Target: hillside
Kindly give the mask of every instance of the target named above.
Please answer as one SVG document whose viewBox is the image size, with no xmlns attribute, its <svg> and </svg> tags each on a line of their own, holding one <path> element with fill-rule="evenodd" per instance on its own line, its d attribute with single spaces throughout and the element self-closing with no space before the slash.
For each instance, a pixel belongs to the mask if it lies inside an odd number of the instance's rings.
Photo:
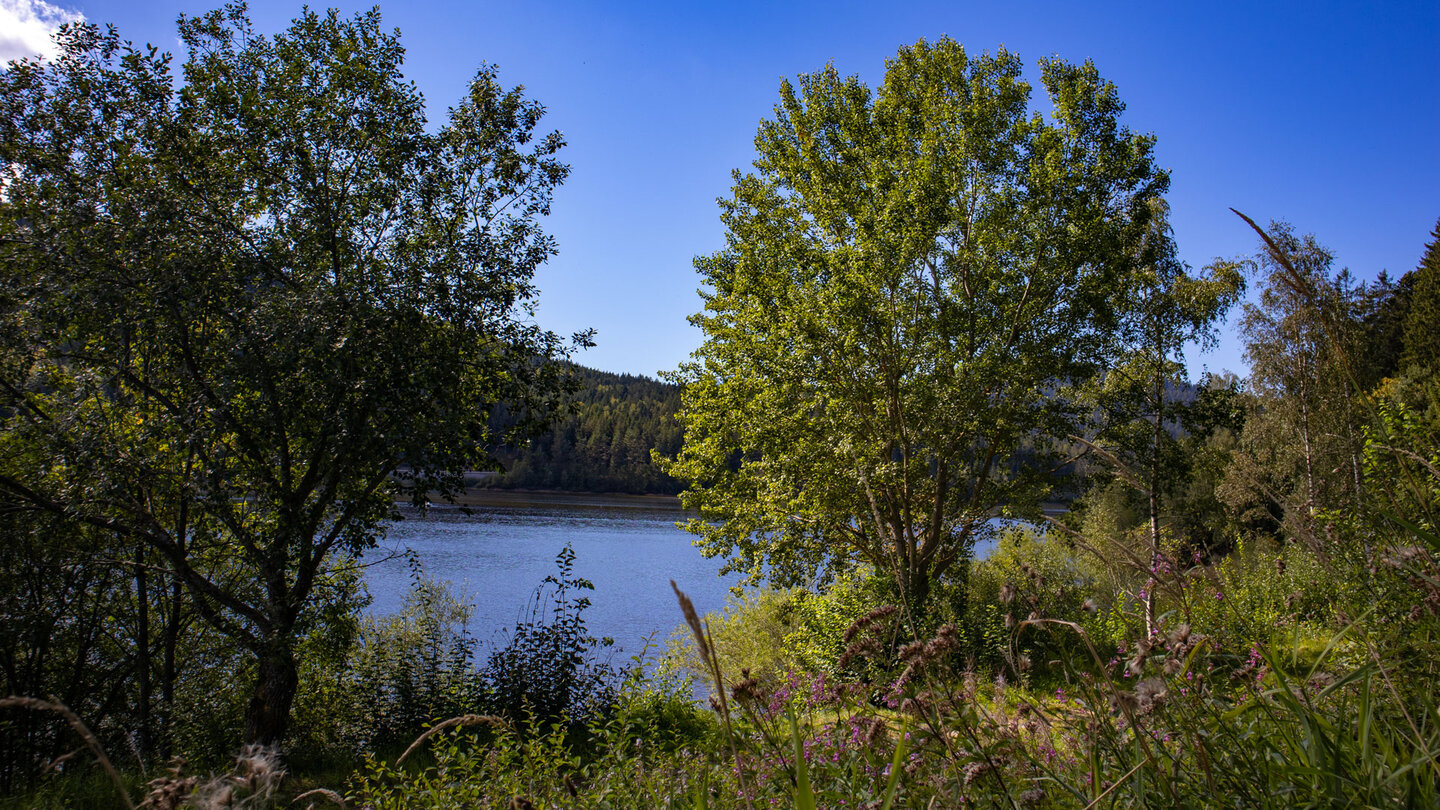
<svg viewBox="0 0 1440 810">
<path fill-rule="evenodd" d="M 642 376 L 617 374 L 576 366 L 584 384 L 576 396 L 577 412 L 559 422 L 551 431 L 531 441 L 528 445 L 500 455 L 505 472 L 489 485 L 514 489 L 551 489 L 586 492 L 617 492 L 637 494 L 677 494 L 682 486 L 664 474 L 649 460 L 652 448 L 671 456 L 679 450 L 682 434 L 674 416 L 680 406 L 680 392 L 676 386 Z"/>
</svg>

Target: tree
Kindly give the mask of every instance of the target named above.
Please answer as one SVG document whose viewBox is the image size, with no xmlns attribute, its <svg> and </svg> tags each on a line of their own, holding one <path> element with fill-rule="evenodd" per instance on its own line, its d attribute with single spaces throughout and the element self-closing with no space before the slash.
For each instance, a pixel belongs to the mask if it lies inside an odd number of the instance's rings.
<svg viewBox="0 0 1440 810">
<path fill-rule="evenodd" d="M 1332 272 L 1333 256 L 1310 235 L 1300 236 L 1286 223 L 1273 223 L 1267 232 L 1246 218 L 1263 242 L 1255 264 L 1263 275 L 1259 303 L 1245 305 L 1239 331 L 1246 340 L 1246 358 L 1251 367 L 1250 388 L 1256 396 L 1257 411 L 1246 420 L 1241 451 L 1227 472 L 1224 496 L 1233 504 L 1267 500 L 1283 510 L 1286 535 L 1321 550 L 1320 519 L 1327 510 L 1358 508 L 1363 488 L 1363 435 L 1356 368 L 1366 292 L 1346 271 Z M 1334 540 L 1326 523 L 1326 542 Z"/>
<path fill-rule="evenodd" d="M 782 84 L 774 117 L 760 125 L 754 173 L 736 174 L 732 197 L 721 202 L 727 247 L 695 262 L 706 286 L 703 312 L 693 317 L 706 342 L 672 378 L 683 384 L 684 447 L 666 469 L 689 484 L 682 501 L 700 515 L 688 525 L 707 554 L 729 556 L 727 568 L 788 583 L 859 560 L 893 573 L 905 603 L 920 608 L 936 580 L 964 570 L 964 562 L 999 508 L 1034 516 L 1060 462 L 1053 437 L 1066 437 L 1085 414 L 1070 394 L 1072 386 L 1095 375 L 1109 356 L 1120 317 L 1118 293 L 1135 273 L 1137 246 L 1168 177 L 1152 164 L 1153 139 L 1119 126 L 1123 103 L 1092 66 L 1042 60 L 1042 78 L 1054 109 L 1049 119 L 1031 115 L 1019 58 L 1004 50 L 974 58 L 949 39 L 901 48 L 876 92 L 830 68 Z"/>
<path fill-rule="evenodd" d="M 168 55 L 136 48 L 88 24 L 62 31 L 57 61 L 12 63 L 0 79 L 0 158 L 6 166 L 0 220 L 4 353 L 0 488 L 9 507 L 51 512 L 152 548 L 204 618 L 253 655 L 256 678 L 244 721 L 246 740 L 270 743 L 283 737 L 297 684 L 296 641 L 320 620 L 314 605 L 333 590 L 332 562 L 370 547 L 393 512 L 395 497 L 449 496 L 463 486 L 463 472 L 486 465 L 499 437 L 487 425 L 496 403 L 507 402 L 518 434 L 543 423 L 567 388 L 562 340 L 530 323 L 533 272 L 555 249 L 536 224 L 565 174 L 559 133 L 536 137 L 543 108 L 483 68 L 443 126 L 428 130 L 420 94 L 400 73 L 403 51 L 374 11 L 348 19 L 305 11 L 284 34 L 256 35 L 241 4 L 178 23 L 189 57 L 177 82 Z"/>
<path fill-rule="evenodd" d="M 1417 268 L 1406 276 L 1413 276 L 1413 293 L 1408 300 L 1403 326 L 1404 361 L 1418 376 L 1433 376 L 1440 365 L 1440 305 L 1440 220 L 1438 220 Z"/>
<path fill-rule="evenodd" d="M 1245 284 L 1237 263 L 1217 260 L 1204 275 L 1195 275 L 1178 259 L 1164 201 L 1156 198 L 1150 224 L 1139 245 L 1136 270 L 1126 303 L 1121 353 L 1100 382 L 1098 402 L 1108 421 L 1097 438 L 1109 448 L 1105 454 L 1125 480 L 1145 498 L 1149 540 L 1148 569 L 1154 572 L 1162 561 L 1162 505 L 1185 477 L 1186 460 L 1176 437 L 1187 407 L 1176 394 L 1187 381 L 1182 352 L 1188 343 L 1213 344 L 1215 323 L 1237 300 Z M 1144 611 L 1147 636 L 1155 630 L 1154 583 L 1145 588 Z"/>
</svg>

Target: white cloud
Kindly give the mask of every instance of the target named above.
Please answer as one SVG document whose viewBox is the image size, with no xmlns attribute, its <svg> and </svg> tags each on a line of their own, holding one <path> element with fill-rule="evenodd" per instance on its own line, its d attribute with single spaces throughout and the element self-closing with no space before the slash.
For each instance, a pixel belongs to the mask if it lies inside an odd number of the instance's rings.
<svg viewBox="0 0 1440 810">
<path fill-rule="evenodd" d="M 27 57 L 41 56 L 49 58 L 57 54 L 52 34 L 63 24 L 84 19 L 80 13 L 39 0 L 0 0 L 0 63 Z"/>
</svg>

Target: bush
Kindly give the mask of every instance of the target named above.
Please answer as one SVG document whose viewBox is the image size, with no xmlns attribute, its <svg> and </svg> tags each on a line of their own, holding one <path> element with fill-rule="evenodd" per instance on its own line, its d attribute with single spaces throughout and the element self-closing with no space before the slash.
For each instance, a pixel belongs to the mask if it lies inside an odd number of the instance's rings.
<svg viewBox="0 0 1440 810">
<path fill-rule="evenodd" d="M 1100 595 L 1098 586 L 1108 579 L 1086 552 L 1074 548 L 1063 536 L 1019 524 L 1004 531 L 992 553 L 973 565 L 968 596 L 969 604 L 963 620 L 965 651 L 977 664 L 998 664 L 1027 656 L 1039 671 L 1046 671 L 1048 662 L 1061 660 L 1083 652 L 1074 634 L 1052 633 L 1042 627 L 1023 624 L 1031 618 L 1061 619 L 1079 623 L 1091 622 L 1091 616 L 1112 607 L 1114 599 Z"/>
<path fill-rule="evenodd" d="M 594 590 L 591 581 L 573 576 L 574 552 L 568 544 L 556 558 L 558 574 L 547 576 L 531 601 L 527 618 L 517 623 L 506 645 L 492 652 L 480 673 L 484 703 L 489 711 L 517 720 L 548 722 L 563 719 L 579 724 L 602 717 L 615 704 L 618 673 L 607 661 L 595 660 L 596 650 L 613 645 L 612 638 L 597 639 L 589 634 L 583 613 L 591 601 L 576 592 Z M 542 605 L 549 604 L 548 616 L 542 612 Z"/>
</svg>

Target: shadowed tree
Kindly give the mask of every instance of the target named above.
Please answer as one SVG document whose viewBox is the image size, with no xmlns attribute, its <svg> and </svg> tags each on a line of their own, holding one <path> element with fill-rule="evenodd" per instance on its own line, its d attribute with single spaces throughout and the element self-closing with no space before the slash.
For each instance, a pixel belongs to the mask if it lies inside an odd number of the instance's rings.
<svg viewBox="0 0 1440 810">
<path fill-rule="evenodd" d="M 1139 245 L 1136 273 L 1128 293 L 1120 356 L 1097 384 L 1097 401 L 1107 421 L 1093 446 L 1104 445 L 1106 459 L 1145 500 L 1145 513 L 1149 536 L 1148 565 L 1153 573 L 1162 560 L 1162 504 L 1186 475 L 1187 460 L 1176 437 L 1187 408 L 1176 393 L 1187 381 L 1183 353 L 1187 343 L 1214 344 L 1214 325 L 1237 300 L 1245 284 L 1237 262 L 1217 261 L 1202 275 L 1192 275 L 1189 268 L 1178 259 L 1164 201 L 1156 198 L 1150 225 Z M 1155 626 L 1155 587 L 1145 587 L 1144 612 L 1147 635 Z"/>
<path fill-rule="evenodd" d="M 428 127 L 420 93 L 401 76 L 402 48 L 374 11 L 347 19 L 307 11 L 279 36 L 257 35 L 239 5 L 179 22 L 188 58 L 177 81 L 166 54 L 136 48 L 86 24 L 62 32 L 57 61 L 13 63 L 0 78 L 0 156 L 6 170 L 0 213 L 4 357 L 0 490 L 11 507 L 50 511 L 151 547 L 207 620 L 254 656 L 256 679 L 244 720 L 247 741 L 274 742 L 284 735 L 297 683 L 296 640 L 317 620 L 311 607 L 328 587 L 331 560 L 372 546 L 400 495 L 418 500 L 456 492 L 466 470 L 485 467 L 498 438 L 487 425 L 494 405 L 507 402 L 518 434 L 543 422 L 567 387 L 561 340 L 531 324 L 532 274 L 555 249 L 536 224 L 568 169 L 555 158 L 563 139 L 535 132 L 544 109 L 483 68 L 441 126 Z"/>
</svg>

